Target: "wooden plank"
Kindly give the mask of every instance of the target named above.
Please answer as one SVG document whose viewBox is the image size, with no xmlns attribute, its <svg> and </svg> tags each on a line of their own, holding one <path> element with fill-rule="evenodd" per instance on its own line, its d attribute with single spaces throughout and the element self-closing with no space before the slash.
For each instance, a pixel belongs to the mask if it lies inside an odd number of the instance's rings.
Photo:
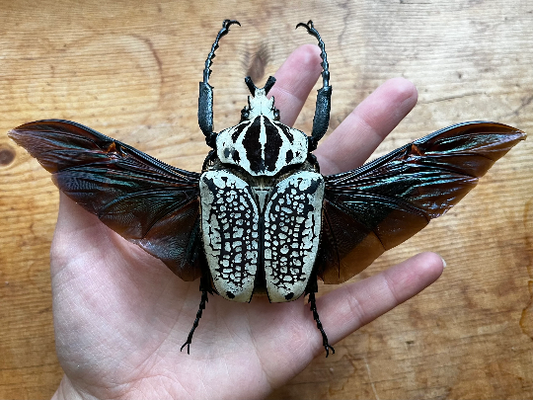
<svg viewBox="0 0 533 400">
<path fill-rule="evenodd" d="M 30 120 L 56 117 L 80 121 L 179 167 L 198 171 L 207 151 L 196 121 L 197 84 L 213 35 L 224 18 L 238 18 L 243 26 L 228 37 L 216 58 L 212 82 L 215 87 L 215 121 L 217 129 L 235 124 L 246 98 L 246 89 L 242 81 L 254 53 L 261 49 L 266 55 L 265 75 L 272 74 L 294 48 L 311 40 L 293 29 L 297 22 L 313 19 L 327 44 L 334 88 L 332 128 L 339 124 L 355 105 L 389 77 L 404 76 L 414 82 L 420 90 L 419 105 L 381 146 L 378 155 L 451 123 L 475 119 L 495 119 L 533 133 L 532 69 L 533 8 L 526 2 L 417 1 L 348 3 L 316 1 L 305 4 L 274 1 L 257 3 L 236 1 L 180 3 L 130 2 L 128 8 L 121 3 L 45 1 L 38 4 L 28 1 L 0 3 L 0 94 L 0 132 Z M 531 398 L 533 389 L 533 146 L 530 138 L 507 155 L 456 209 L 401 246 L 387 253 L 355 280 L 367 277 L 422 250 L 438 251 L 449 264 L 440 280 L 420 295 L 351 335 L 336 346 L 337 354 L 327 359 L 319 357 L 303 372 L 269 398 L 391 398 Z M 48 176 L 26 153 L 0 134 L 0 219 L 5 232 L 0 238 L 0 354 L 0 398 L 26 399 L 51 397 L 62 375 L 54 350 L 48 253 L 55 223 L 58 195 Z M 315 102 L 311 97 L 295 126 L 310 131 Z"/>
</svg>

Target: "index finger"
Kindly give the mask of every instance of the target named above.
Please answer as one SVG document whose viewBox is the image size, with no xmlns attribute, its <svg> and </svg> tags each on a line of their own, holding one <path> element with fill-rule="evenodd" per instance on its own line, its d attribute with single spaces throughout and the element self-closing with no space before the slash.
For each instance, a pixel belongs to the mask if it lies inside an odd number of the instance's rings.
<svg viewBox="0 0 533 400">
<path fill-rule="evenodd" d="M 322 173 L 327 174 L 333 174 L 353 169 L 363 164 L 381 142 L 411 110 L 415 106 L 417 99 L 417 91 L 413 83 L 403 78 L 394 78 L 387 81 L 379 87 L 353 110 L 352 112 L 318 148 L 315 153 L 320 162 Z"/>
<path fill-rule="evenodd" d="M 322 71 L 319 46 L 307 44 L 299 47 L 291 54 L 275 74 L 276 79 L 276 83 L 269 94 L 275 97 L 275 105 L 280 111 L 280 118 L 282 123 L 291 126 L 293 125 L 305 102 Z"/>
</svg>

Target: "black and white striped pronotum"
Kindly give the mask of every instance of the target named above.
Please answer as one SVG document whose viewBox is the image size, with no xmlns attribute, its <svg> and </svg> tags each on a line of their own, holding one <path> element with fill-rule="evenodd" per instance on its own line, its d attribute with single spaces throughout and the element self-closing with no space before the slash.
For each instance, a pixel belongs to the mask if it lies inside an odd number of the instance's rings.
<svg viewBox="0 0 533 400">
<path fill-rule="evenodd" d="M 293 301 L 308 293 L 313 316 L 322 335 L 326 354 L 332 350 L 316 310 L 315 295 L 318 277 L 327 283 L 341 283 L 361 271 L 386 250 L 398 245 L 424 227 L 430 220 L 443 214 L 463 197 L 496 161 L 526 135 L 519 130 L 499 123 L 485 122 L 462 123 L 440 130 L 352 171 L 324 177 L 312 152 L 327 130 L 329 122 L 331 90 L 325 44 L 311 22 L 297 25 L 316 38 L 321 49 L 323 87 L 319 90 L 311 136 L 282 124 L 273 99 L 266 96 L 276 81 L 270 76 L 264 88 L 257 88 L 249 77 L 245 79 L 251 95 L 238 124 L 217 133 L 213 131 L 213 89 L 208 83 L 212 61 L 220 39 L 236 21 L 225 20 L 207 58 L 199 91 L 198 121 L 207 143 L 213 149 L 206 158 L 201 174 L 181 170 L 165 164 L 134 148 L 74 122 L 59 120 L 44 120 L 21 125 L 9 133 L 10 137 L 26 149 L 49 171 L 60 190 L 125 238 L 161 260 L 179 277 L 188 281 L 200 278 L 201 300 L 196 319 L 184 346 L 188 351 L 209 293 L 215 292 L 229 300 L 249 302 L 256 293 L 266 293 L 271 302 Z"/>
</svg>

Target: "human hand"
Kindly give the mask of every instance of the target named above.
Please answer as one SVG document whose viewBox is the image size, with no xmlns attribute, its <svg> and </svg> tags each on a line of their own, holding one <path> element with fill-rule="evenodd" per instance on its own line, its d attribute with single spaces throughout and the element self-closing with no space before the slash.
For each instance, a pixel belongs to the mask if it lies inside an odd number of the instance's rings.
<svg viewBox="0 0 533 400">
<path fill-rule="evenodd" d="M 198 282 L 183 282 L 160 262 L 121 237 L 65 196 L 61 195 L 58 221 L 51 252 L 51 265 L 54 319 L 58 357 L 65 373 L 54 399 L 95 398 L 99 399 L 166 398 L 261 398 L 299 373 L 319 354 L 323 354 L 322 339 L 306 301 L 299 299 L 293 302 L 269 304 L 265 297 L 255 297 L 250 304 L 231 302 L 212 295 L 195 334 L 190 356 L 180 350 L 196 314 L 200 297 Z M 317 306 L 329 340 L 333 344 L 422 290 L 439 277 L 443 267 L 442 259 L 434 253 L 423 253 L 377 275 L 358 282 L 344 285 L 317 300 Z M 394 79 L 385 83 L 356 108 L 316 151 L 323 174 L 331 174 L 356 168 L 364 162 L 382 140 L 414 106 L 417 95 L 414 86 L 404 79 Z M 276 74 L 277 82 L 272 91 L 283 123 L 293 124 L 320 72 L 320 59 L 317 47 L 308 45 L 296 50 Z"/>
</svg>

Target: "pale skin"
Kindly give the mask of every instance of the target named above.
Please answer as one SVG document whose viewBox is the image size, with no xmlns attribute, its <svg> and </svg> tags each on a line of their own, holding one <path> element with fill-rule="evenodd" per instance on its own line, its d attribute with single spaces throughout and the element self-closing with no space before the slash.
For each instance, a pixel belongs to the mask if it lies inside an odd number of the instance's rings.
<svg viewBox="0 0 533 400">
<path fill-rule="evenodd" d="M 62 194 L 57 225 L 51 252 L 51 267 L 55 332 L 58 357 L 65 374 L 53 399 L 182 399 L 221 398 L 242 399 L 263 398 L 298 374 L 316 357 L 325 355 L 321 337 L 306 301 L 302 299 L 287 303 L 270 304 L 266 298 L 256 297 L 248 304 L 227 301 L 218 296 L 211 296 L 192 343 L 190 355 L 179 350 L 187 336 L 197 310 L 200 297 L 198 282 L 184 282 L 170 272 L 163 263 L 122 238 Z M 422 253 L 367 279 L 342 285 L 317 300 L 319 313 L 332 345 L 369 322 L 417 294 L 440 276 L 445 264 L 436 253 Z M 315 151 L 324 175 L 353 169 L 364 163 L 378 145 L 415 105 L 418 94 L 413 84 L 402 78 L 388 80 L 358 106 Z M 277 83 L 271 91 L 284 124 L 293 124 L 321 71 L 319 52 L 317 46 L 305 45 L 296 50 L 276 73 Z"/>
</svg>

